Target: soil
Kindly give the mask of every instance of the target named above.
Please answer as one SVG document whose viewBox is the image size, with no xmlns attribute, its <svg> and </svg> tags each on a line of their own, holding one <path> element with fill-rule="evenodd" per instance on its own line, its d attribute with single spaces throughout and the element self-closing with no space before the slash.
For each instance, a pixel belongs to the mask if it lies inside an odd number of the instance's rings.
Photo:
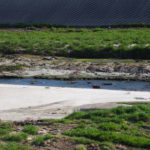
<svg viewBox="0 0 150 150">
<path fill-rule="evenodd" d="M 139 80 L 150 81 L 150 62 L 147 60 L 117 60 L 111 59 L 107 60 L 103 59 L 95 59 L 91 60 L 85 59 L 86 60 L 80 59 L 65 58 L 59 57 L 44 56 L 24 55 L 19 54 L 17 55 L 1 55 L 0 58 L 0 67 L 6 65 L 5 69 L 2 69 L 5 67 L 2 67 L 0 73 L 0 77 L 7 78 L 7 77 L 12 78 L 12 77 L 17 78 L 38 78 L 59 79 L 101 79 L 128 80 Z M 13 69 L 9 68 L 7 71 L 6 67 L 9 66 L 13 66 L 18 65 L 18 64 L 23 66 L 19 69 Z"/>
<path fill-rule="evenodd" d="M 71 122 L 66 124 L 64 123 L 55 123 L 47 121 L 41 120 L 27 120 L 25 121 L 16 121 L 12 122 L 13 127 L 14 129 L 12 133 L 13 134 L 17 134 L 21 133 L 25 125 L 35 125 L 38 129 L 38 134 L 36 135 L 29 135 L 26 140 L 21 142 L 21 144 L 28 144 L 29 146 L 29 150 L 77 150 L 81 145 L 85 147 L 86 149 L 87 150 L 100 150 L 100 148 L 98 144 L 92 143 L 86 144 L 84 145 L 80 144 L 76 141 L 70 137 L 64 135 L 62 134 L 66 131 L 69 131 L 77 127 L 78 123 L 74 122 L 75 123 Z M 43 136 L 48 135 L 46 134 L 50 134 L 54 136 L 50 139 L 46 140 L 39 144 L 34 144 L 33 142 L 35 138 L 39 136 Z M 127 148 L 128 147 L 121 145 L 117 144 L 112 147 L 112 150 L 126 150 Z M 2 123 L 1 121 L 0 123 Z"/>
</svg>

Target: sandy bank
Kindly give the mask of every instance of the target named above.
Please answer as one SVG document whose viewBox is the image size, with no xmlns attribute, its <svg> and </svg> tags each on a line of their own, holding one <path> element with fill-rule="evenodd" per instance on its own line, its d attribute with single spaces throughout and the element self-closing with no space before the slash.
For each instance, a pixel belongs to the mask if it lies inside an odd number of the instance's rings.
<svg viewBox="0 0 150 150">
<path fill-rule="evenodd" d="M 52 87 L 38 86 L 34 86 L 14 85 L 0 84 L 0 119 L 7 120 L 23 120 L 29 118 L 35 119 L 42 118 L 58 118 L 66 116 L 69 113 L 73 111 L 78 107 L 84 106 L 85 105 L 101 103 L 123 102 L 146 101 L 150 101 L 150 92 L 144 91 L 128 91 L 118 90 L 96 89 L 92 89 L 70 88 Z"/>
</svg>

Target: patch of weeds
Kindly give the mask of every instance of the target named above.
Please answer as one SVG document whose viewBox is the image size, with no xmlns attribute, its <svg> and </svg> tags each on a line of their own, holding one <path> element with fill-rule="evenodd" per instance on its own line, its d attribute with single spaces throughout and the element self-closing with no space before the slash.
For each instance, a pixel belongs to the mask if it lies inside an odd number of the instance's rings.
<svg viewBox="0 0 150 150">
<path fill-rule="evenodd" d="M 119 124 L 112 122 L 103 122 L 105 123 L 101 123 L 99 126 L 99 129 L 106 131 L 118 131 L 122 129 L 124 130 L 128 129 L 128 125 L 124 122 L 124 123 Z"/>
<path fill-rule="evenodd" d="M 86 128 L 87 124 L 86 124 L 82 122 L 78 124 L 77 127 L 78 128 Z"/>
<path fill-rule="evenodd" d="M 9 133 L 8 129 L 1 129 L 0 127 L 0 135 L 4 135 Z"/>
<path fill-rule="evenodd" d="M 23 145 L 13 142 L 9 142 L 11 143 L 8 143 L 4 145 L 0 145 L 0 150 L 28 150 L 29 148 L 29 146 L 27 145 Z"/>
<path fill-rule="evenodd" d="M 45 119 L 44 122 L 56 123 L 60 123 L 67 124 L 71 122 L 71 120 L 65 119 L 55 119 L 57 120 L 53 119 Z"/>
<path fill-rule="evenodd" d="M 44 136 L 44 140 L 47 140 L 52 138 L 54 136 L 50 134 L 48 134 Z"/>
<path fill-rule="evenodd" d="M 17 134 L 11 134 L 5 135 L 2 139 L 6 141 L 12 141 L 19 142 L 27 138 L 28 135 L 24 133 L 21 133 Z"/>
<path fill-rule="evenodd" d="M 99 144 L 99 142 L 85 137 L 72 137 L 72 141 L 73 140 L 80 144 L 88 144 L 92 143 Z"/>
<path fill-rule="evenodd" d="M 0 65 L 0 71 L 13 71 L 22 69 L 24 65 L 20 64 L 15 64 L 17 65 L 9 65 L 11 66 L 4 65 Z"/>
<path fill-rule="evenodd" d="M 104 150 L 112 150 L 112 147 L 115 145 L 111 142 L 102 142 L 99 144 L 101 149 Z"/>
<path fill-rule="evenodd" d="M 97 123 L 101 123 L 104 122 L 102 123 L 107 122 L 113 122 L 119 124 L 123 123 L 124 121 L 125 120 L 116 116 L 114 117 L 103 117 L 93 116 L 92 115 L 91 120 Z"/>
<path fill-rule="evenodd" d="M 139 122 L 137 121 L 142 121 L 146 122 L 150 120 L 150 115 L 146 113 L 142 112 L 137 112 L 139 113 L 135 113 L 128 116 L 128 118 L 130 121 L 134 121 Z"/>
<path fill-rule="evenodd" d="M 84 112 L 80 111 L 82 112 L 75 112 L 66 117 L 66 119 L 71 119 L 69 120 L 76 119 L 80 119 L 84 118 L 85 120 L 85 117 L 84 116 L 88 113 Z"/>
<path fill-rule="evenodd" d="M 10 123 L 1 123 L 0 126 L 0 128 L 5 129 L 9 129 L 13 128 L 13 125 Z"/>
<path fill-rule="evenodd" d="M 44 141 L 52 138 L 54 136 L 50 134 L 48 134 L 44 136 L 38 136 L 35 140 L 34 138 L 33 144 L 37 145 L 41 145 Z"/>
<path fill-rule="evenodd" d="M 34 135 L 38 134 L 38 128 L 36 126 L 30 125 L 26 125 L 23 130 L 23 132 L 27 133 L 28 134 Z"/>
<path fill-rule="evenodd" d="M 32 144 L 39 145 L 44 142 L 44 136 L 40 136 L 36 138 L 33 142 L 34 143 Z"/>
<path fill-rule="evenodd" d="M 9 123 L 1 123 L 0 126 L 0 135 L 5 135 L 9 133 L 9 132 L 13 130 L 12 126 L 13 128 L 13 125 Z"/>
<path fill-rule="evenodd" d="M 99 125 L 99 129 L 109 131 L 115 131 L 120 129 L 120 125 L 117 124 L 112 122 L 108 122 L 106 123 L 102 123 Z"/>
<path fill-rule="evenodd" d="M 80 145 L 75 149 L 78 150 L 86 150 L 86 146 L 84 145 Z"/>
<path fill-rule="evenodd" d="M 0 144 L 0 150 L 3 150 L 4 149 L 4 145 L 2 144 Z"/>
<path fill-rule="evenodd" d="M 82 129 L 78 128 L 77 129 L 73 129 L 72 131 L 65 132 L 64 134 L 71 136 L 84 137 L 90 138 L 90 139 L 98 141 L 107 141 L 117 143 L 121 143 L 126 145 L 131 146 L 142 148 L 149 148 L 150 146 L 150 139 L 142 137 L 135 136 L 131 135 L 123 134 L 110 131 L 101 131 L 95 128 Z"/>
</svg>

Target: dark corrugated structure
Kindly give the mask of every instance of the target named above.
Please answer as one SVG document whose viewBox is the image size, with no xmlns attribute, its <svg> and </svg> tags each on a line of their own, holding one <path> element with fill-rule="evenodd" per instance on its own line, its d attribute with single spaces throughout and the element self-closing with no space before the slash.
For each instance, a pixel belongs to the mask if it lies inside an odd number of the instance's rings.
<svg viewBox="0 0 150 150">
<path fill-rule="evenodd" d="M 120 24 L 141 23 L 150 24 L 150 0 L 0 0 L 0 24 L 8 23 L 13 24 L 19 23 L 32 24 L 34 23 L 49 24 L 67 25 L 74 26 L 90 26 L 111 25 Z"/>
</svg>

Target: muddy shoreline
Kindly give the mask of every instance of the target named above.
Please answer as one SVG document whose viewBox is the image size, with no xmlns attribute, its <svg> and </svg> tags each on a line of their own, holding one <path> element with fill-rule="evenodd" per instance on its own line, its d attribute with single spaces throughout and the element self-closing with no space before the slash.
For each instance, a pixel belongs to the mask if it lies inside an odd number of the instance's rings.
<svg viewBox="0 0 150 150">
<path fill-rule="evenodd" d="M 72 80 L 123 80 L 146 81 L 146 82 L 150 81 L 150 60 L 133 60 L 111 59 L 78 59 L 58 57 L 47 56 L 29 55 L 24 55 L 18 54 L 16 55 L 0 55 L 0 79 L 15 79 L 22 78 L 43 79 Z M 130 91 L 123 94 L 116 91 L 116 93 L 111 92 L 111 90 L 105 91 L 101 88 L 97 93 L 98 96 L 95 102 L 93 96 L 97 89 L 91 92 L 91 102 L 88 104 L 86 100 L 90 97 L 89 90 L 85 93 L 80 89 L 75 93 L 76 89 L 73 89 L 72 93 L 72 97 L 67 98 L 67 97 L 63 99 L 64 96 L 68 96 L 71 92 L 70 93 L 71 88 L 66 89 L 56 87 L 56 89 L 51 87 L 49 89 L 45 86 L 41 87 L 41 90 L 38 86 L 39 92 L 37 92 L 37 88 L 29 88 L 24 85 L 21 87 L 17 86 L 11 87 L 10 84 L 7 88 L 3 85 L 1 88 L 0 98 L 4 105 L 8 108 L 8 103 L 9 105 L 11 101 L 11 106 L 15 104 L 30 102 L 28 106 L 21 106 L 16 109 L 0 110 L 0 119 L 7 121 L 12 119 L 16 120 L 24 120 L 28 118 L 30 120 L 34 119 L 35 120 L 46 118 L 62 118 L 76 110 L 86 109 L 84 105 L 80 108 L 77 106 L 72 106 L 73 102 L 77 103 L 80 98 L 87 106 L 88 109 L 103 109 L 103 105 L 107 105 L 105 107 L 112 106 L 118 106 L 117 101 L 122 102 L 136 100 L 141 101 L 138 99 L 146 95 L 141 93 L 143 95 L 138 95 L 138 91 L 135 91 L 135 96 L 133 95 L 131 99 Z M 54 104 L 50 101 L 55 97 L 58 96 L 57 101 L 58 99 L 59 103 Z M 81 96 L 75 100 L 70 102 L 65 100 L 71 100 L 77 96 Z M 37 101 L 36 107 L 31 106 L 31 102 L 34 102 Z M 104 104 L 99 104 L 99 108 L 97 105 L 93 106 L 94 103 L 106 103 Z M 111 101 L 107 101 L 107 99 L 112 93 Z M 146 102 L 149 102 L 149 93 L 147 96 Z M 59 95 L 64 89 L 65 93 L 62 92 L 62 95 Z M 108 102 L 115 102 L 115 104 L 110 103 Z M 34 93 L 33 95 L 29 95 L 30 93 Z M 48 100 L 42 104 L 41 102 Z M 49 97 L 42 97 L 46 95 Z M 14 101 L 18 98 L 17 102 Z M 85 94 L 86 95 L 88 95 L 86 99 Z M 5 101 L 8 99 L 8 102 Z M 22 93 L 22 95 L 18 95 Z M 144 101 L 145 99 L 141 100 Z M 45 104 L 45 106 L 42 105 Z"/>
<path fill-rule="evenodd" d="M 131 80 L 150 81 L 150 61 L 148 60 L 130 60 L 108 59 L 80 59 L 66 58 L 58 57 L 27 55 L 23 55 L 19 54 L 17 55 L 1 55 L 0 58 L 0 78 L 27 78 L 46 79 L 69 80 L 94 80 Z"/>
</svg>

